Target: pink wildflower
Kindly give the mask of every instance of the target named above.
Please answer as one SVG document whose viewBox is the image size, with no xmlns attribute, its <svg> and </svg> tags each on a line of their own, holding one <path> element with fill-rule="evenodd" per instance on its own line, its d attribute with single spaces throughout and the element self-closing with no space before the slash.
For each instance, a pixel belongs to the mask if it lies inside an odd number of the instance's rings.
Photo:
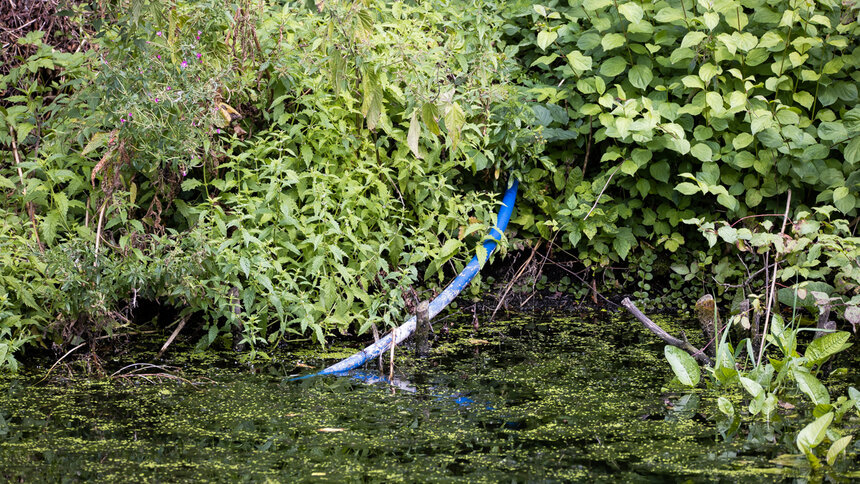
<svg viewBox="0 0 860 484">
<path fill-rule="evenodd" d="M 187 61 L 182 61 L 180 65 L 181 68 L 186 68 L 187 66 Z"/>
<path fill-rule="evenodd" d="M 159 32 L 156 32 L 157 37 L 158 36 L 162 36 L 162 32 L 161 31 L 157 31 Z"/>
<path fill-rule="evenodd" d="M 121 124 L 126 122 L 125 118 L 121 118 Z"/>
</svg>

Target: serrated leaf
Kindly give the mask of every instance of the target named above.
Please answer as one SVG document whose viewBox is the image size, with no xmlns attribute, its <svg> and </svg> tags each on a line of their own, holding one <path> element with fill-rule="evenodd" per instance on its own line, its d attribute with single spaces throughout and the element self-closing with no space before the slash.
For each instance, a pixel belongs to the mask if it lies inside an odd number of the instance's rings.
<svg viewBox="0 0 860 484">
<path fill-rule="evenodd" d="M 274 293 L 274 288 L 270 278 L 264 274 L 259 274 L 256 278 L 258 282 L 266 288 L 270 293 Z"/>
<path fill-rule="evenodd" d="M 461 247 L 462 243 L 457 239 L 448 239 L 443 245 L 440 251 L 440 259 L 446 260 L 452 256 Z"/>
<path fill-rule="evenodd" d="M 445 125 L 449 135 L 451 138 L 451 151 L 455 151 L 459 142 L 461 130 L 465 123 L 465 114 L 457 103 L 453 103 L 445 115 Z"/>
<path fill-rule="evenodd" d="M 69 202 L 68 198 L 64 192 L 56 192 L 53 196 L 54 203 L 61 216 L 61 220 L 66 220 L 69 206 Z"/>
<path fill-rule="evenodd" d="M 694 358 L 685 351 L 674 346 L 666 345 L 664 348 L 664 354 L 671 366 L 673 371 L 680 382 L 687 386 L 693 387 L 697 386 L 700 380 L 700 369 Z"/>
<path fill-rule="evenodd" d="M 183 191 L 189 191 L 201 185 L 201 182 L 196 179 L 190 178 L 185 180 L 181 183 L 181 187 Z"/>
<path fill-rule="evenodd" d="M 101 132 L 99 133 L 95 133 L 87 144 L 82 151 L 80 155 L 84 156 L 106 144 L 111 133 Z"/>
<path fill-rule="evenodd" d="M 432 133 L 437 136 L 441 134 L 441 131 L 439 127 L 437 122 L 438 114 L 438 109 L 433 103 L 427 102 L 422 107 L 422 120 L 427 127 L 430 131 Z"/>
</svg>

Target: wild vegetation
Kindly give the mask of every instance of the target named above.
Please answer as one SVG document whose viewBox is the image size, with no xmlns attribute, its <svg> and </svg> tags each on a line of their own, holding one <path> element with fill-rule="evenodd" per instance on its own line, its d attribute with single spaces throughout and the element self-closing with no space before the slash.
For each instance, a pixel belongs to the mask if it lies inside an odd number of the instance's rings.
<svg viewBox="0 0 860 484">
<path fill-rule="evenodd" d="M 280 342 L 305 339 L 323 344 L 344 334 L 391 326 L 464 264 L 490 226 L 496 198 L 510 179 L 521 179 L 523 192 L 504 247 L 543 253 L 542 261 L 564 258 L 575 280 L 550 281 L 533 269 L 527 286 L 631 294 L 646 308 L 688 308 L 699 295 L 711 293 L 728 317 L 725 331 L 712 331 L 713 364 L 709 385 L 724 393 L 719 408 L 730 417 L 739 413 L 729 400 L 735 387 L 749 393 L 749 417 L 770 419 L 785 394 L 805 394 L 817 417 L 797 438 L 798 448 L 817 466 L 814 448 L 827 438 L 834 456 L 849 443 L 832 425 L 859 401 L 856 389 L 834 401 L 821 381 L 828 358 L 849 346 L 860 317 L 860 140 L 858 6 L 854 1 L 715 0 L 497 2 L 486 0 L 280 2 L 260 0 L 46 2 L 45 6 L 56 23 L 28 23 L 5 11 L 1 17 L 18 34 L 3 36 L 5 63 L 0 75 L 0 368 L 15 370 L 28 346 L 66 348 L 142 327 L 140 306 L 160 306 L 182 328 L 188 321 L 201 335 L 200 348 L 233 331 L 255 359 Z M 692 357 L 669 346 L 666 355 L 682 384 L 697 386 L 701 372 Z"/>
</svg>

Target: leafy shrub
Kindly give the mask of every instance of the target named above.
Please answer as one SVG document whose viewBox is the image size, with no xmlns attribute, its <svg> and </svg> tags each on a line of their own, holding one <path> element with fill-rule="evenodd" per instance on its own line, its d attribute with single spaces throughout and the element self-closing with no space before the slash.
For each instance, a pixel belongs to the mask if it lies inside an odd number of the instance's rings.
<svg viewBox="0 0 860 484">
<path fill-rule="evenodd" d="M 519 221 L 548 237 L 540 222 L 560 229 L 565 243 L 582 248 L 582 258 L 605 267 L 643 243 L 674 253 L 687 240 L 680 220 L 720 211 L 720 218 L 732 220 L 753 213 L 781 212 L 780 197 L 791 187 L 797 201 L 808 206 L 831 202 L 844 216 L 856 216 L 859 150 L 856 69 L 860 60 L 857 39 L 856 5 L 836 2 L 729 1 L 707 2 L 662 1 L 651 4 L 605 0 L 586 0 L 533 5 L 529 2 L 510 2 L 504 12 L 507 55 L 516 56 L 531 75 L 524 84 L 532 100 L 533 119 L 546 145 L 540 164 L 525 175 L 528 196 L 545 216 L 524 215 Z"/>
</svg>

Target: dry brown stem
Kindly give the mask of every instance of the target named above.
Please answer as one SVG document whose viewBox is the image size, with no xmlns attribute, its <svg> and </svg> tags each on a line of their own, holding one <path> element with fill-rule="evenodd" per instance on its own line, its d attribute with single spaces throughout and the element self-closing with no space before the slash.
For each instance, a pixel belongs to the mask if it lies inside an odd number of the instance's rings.
<svg viewBox="0 0 860 484">
<path fill-rule="evenodd" d="M 642 313 L 633 303 L 629 298 L 624 298 L 621 304 L 638 320 L 649 330 L 670 345 L 680 348 L 687 352 L 697 360 L 700 364 L 712 366 L 711 360 L 700 350 L 689 343 L 688 341 L 676 338 L 668 333 Z"/>
</svg>

